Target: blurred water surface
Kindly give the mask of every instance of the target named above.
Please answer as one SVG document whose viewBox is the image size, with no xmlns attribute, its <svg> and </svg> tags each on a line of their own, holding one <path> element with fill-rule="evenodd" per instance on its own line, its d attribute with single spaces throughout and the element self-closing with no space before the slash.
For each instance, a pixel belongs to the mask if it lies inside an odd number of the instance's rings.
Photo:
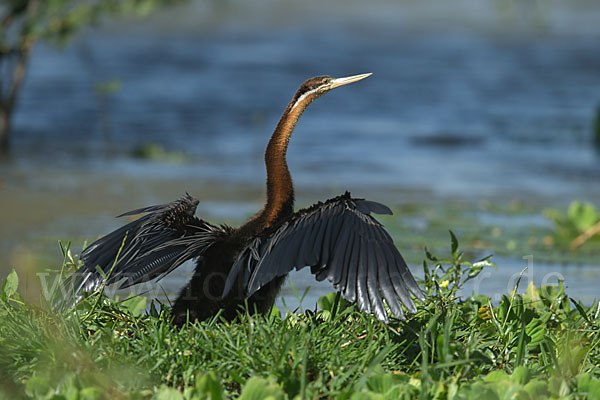
<svg viewBox="0 0 600 400">
<path fill-rule="evenodd" d="M 500 12 L 488 3 L 488 8 L 461 1 L 452 13 L 431 9 L 432 1 L 405 7 L 383 1 L 376 7 L 353 1 L 346 13 L 320 12 L 316 2 L 290 15 L 262 0 L 252 15 L 244 15 L 245 7 L 194 6 L 198 22 L 186 10 L 168 13 L 144 24 L 119 23 L 85 33 L 65 49 L 37 45 L 14 120 L 13 154 L 0 162 L 0 274 L 34 254 L 46 254 L 48 266 L 57 254 L 56 239 L 72 239 L 78 245 L 118 226 L 112 215 L 148 204 L 170 201 L 187 191 L 202 199 L 198 212 L 204 217 L 237 224 L 261 206 L 264 188 L 262 154 L 268 137 L 297 86 L 308 77 L 324 74 L 342 76 L 373 71 L 371 78 L 328 94 L 314 103 L 301 119 L 287 155 L 301 205 L 351 190 L 356 194 L 396 204 L 406 201 L 442 203 L 450 198 L 501 200 L 514 199 L 561 207 L 573 199 L 599 201 L 600 157 L 592 143 L 591 124 L 600 100 L 600 57 L 597 27 L 592 16 L 600 14 L 590 2 L 584 9 L 550 8 L 533 21 L 541 26 L 535 29 L 496 21 L 492 29 L 484 22 Z M 159 143 L 168 150 L 185 154 L 185 162 L 158 162 L 132 158 L 133 150 L 144 143 Z M 96 84 L 115 79 L 122 85 L 118 92 L 102 95 L 93 90 Z M 265 9 L 265 24 L 258 23 L 260 10 Z M 460 6 L 474 15 L 461 17 Z"/>
</svg>

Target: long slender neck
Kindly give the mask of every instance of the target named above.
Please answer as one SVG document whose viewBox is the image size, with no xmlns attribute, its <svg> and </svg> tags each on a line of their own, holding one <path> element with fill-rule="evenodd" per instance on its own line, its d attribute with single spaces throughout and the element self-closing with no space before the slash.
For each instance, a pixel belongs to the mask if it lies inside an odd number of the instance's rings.
<svg viewBox="0 0 600 400">
<path fill-rule="evenodd" d="M 267 201 L 264 207 L 256 217 L 263 222 L 266 227 L 273 225 L 282 217 L 293 214 L 294 198 L 294 191 L 292 179 L 286 161 L 286 154 L 290 138 L 298 120 L 305 109 L 315 97 L 313 96 L 302 96 L 292 101 L 286 108 L 270 139 L 265 152 L 265 162 L 267 174 Z"/>
</svg>

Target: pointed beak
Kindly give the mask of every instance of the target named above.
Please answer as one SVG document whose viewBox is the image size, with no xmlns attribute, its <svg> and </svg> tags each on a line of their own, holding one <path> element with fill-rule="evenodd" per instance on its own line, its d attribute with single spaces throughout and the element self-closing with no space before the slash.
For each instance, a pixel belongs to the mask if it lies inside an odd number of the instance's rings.
<svg viewBox="0 0 600 400">
<path fill-rule="evenodd" d="M 336 78 L 330 81 L 329 84 L 329 88 L 330 90 L 335 88 L 355 82 L 366 78 L 372 75 L 372 73 L 367 73 L 363 74 L 346 77 L 340 78 Z"/>
</svg>

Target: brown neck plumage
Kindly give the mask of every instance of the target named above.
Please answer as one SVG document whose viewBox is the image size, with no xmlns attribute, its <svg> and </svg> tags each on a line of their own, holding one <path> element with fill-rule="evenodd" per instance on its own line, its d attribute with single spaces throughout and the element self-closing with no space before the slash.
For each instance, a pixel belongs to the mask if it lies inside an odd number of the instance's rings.
<svg viewBox="0 0 600 400">
<path fill-rule="evenodd" d="M 286 153 L 290 138 L 298 120 L 302 113 L 310 103 L 316 96 L 309 95 L 296 98 L 288 105 L 275 129 L 267 146 L 265 153 L 265 162 L 267 173 L 267 201 L 264 207 L 256 217 L 263 222 L 266 227 L 273 225 L 282 217 L 293 214 L 294 196 L 294 191 L 292 179 L 286 161 Z"/>
</svg>

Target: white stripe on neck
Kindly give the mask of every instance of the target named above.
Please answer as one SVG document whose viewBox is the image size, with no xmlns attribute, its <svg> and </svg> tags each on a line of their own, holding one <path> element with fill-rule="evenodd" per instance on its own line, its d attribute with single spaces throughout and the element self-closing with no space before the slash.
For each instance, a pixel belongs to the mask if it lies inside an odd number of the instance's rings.
<svg viewBox="0 0 600 400">
<path fill-rule="evenodd" d="M 319 87 L 315 88 L 302 94 L 294 104 L 291 109 L 293 110 L 296 107 L 307 97 L 315 93 L 319 90 Z"/>
</svg>

